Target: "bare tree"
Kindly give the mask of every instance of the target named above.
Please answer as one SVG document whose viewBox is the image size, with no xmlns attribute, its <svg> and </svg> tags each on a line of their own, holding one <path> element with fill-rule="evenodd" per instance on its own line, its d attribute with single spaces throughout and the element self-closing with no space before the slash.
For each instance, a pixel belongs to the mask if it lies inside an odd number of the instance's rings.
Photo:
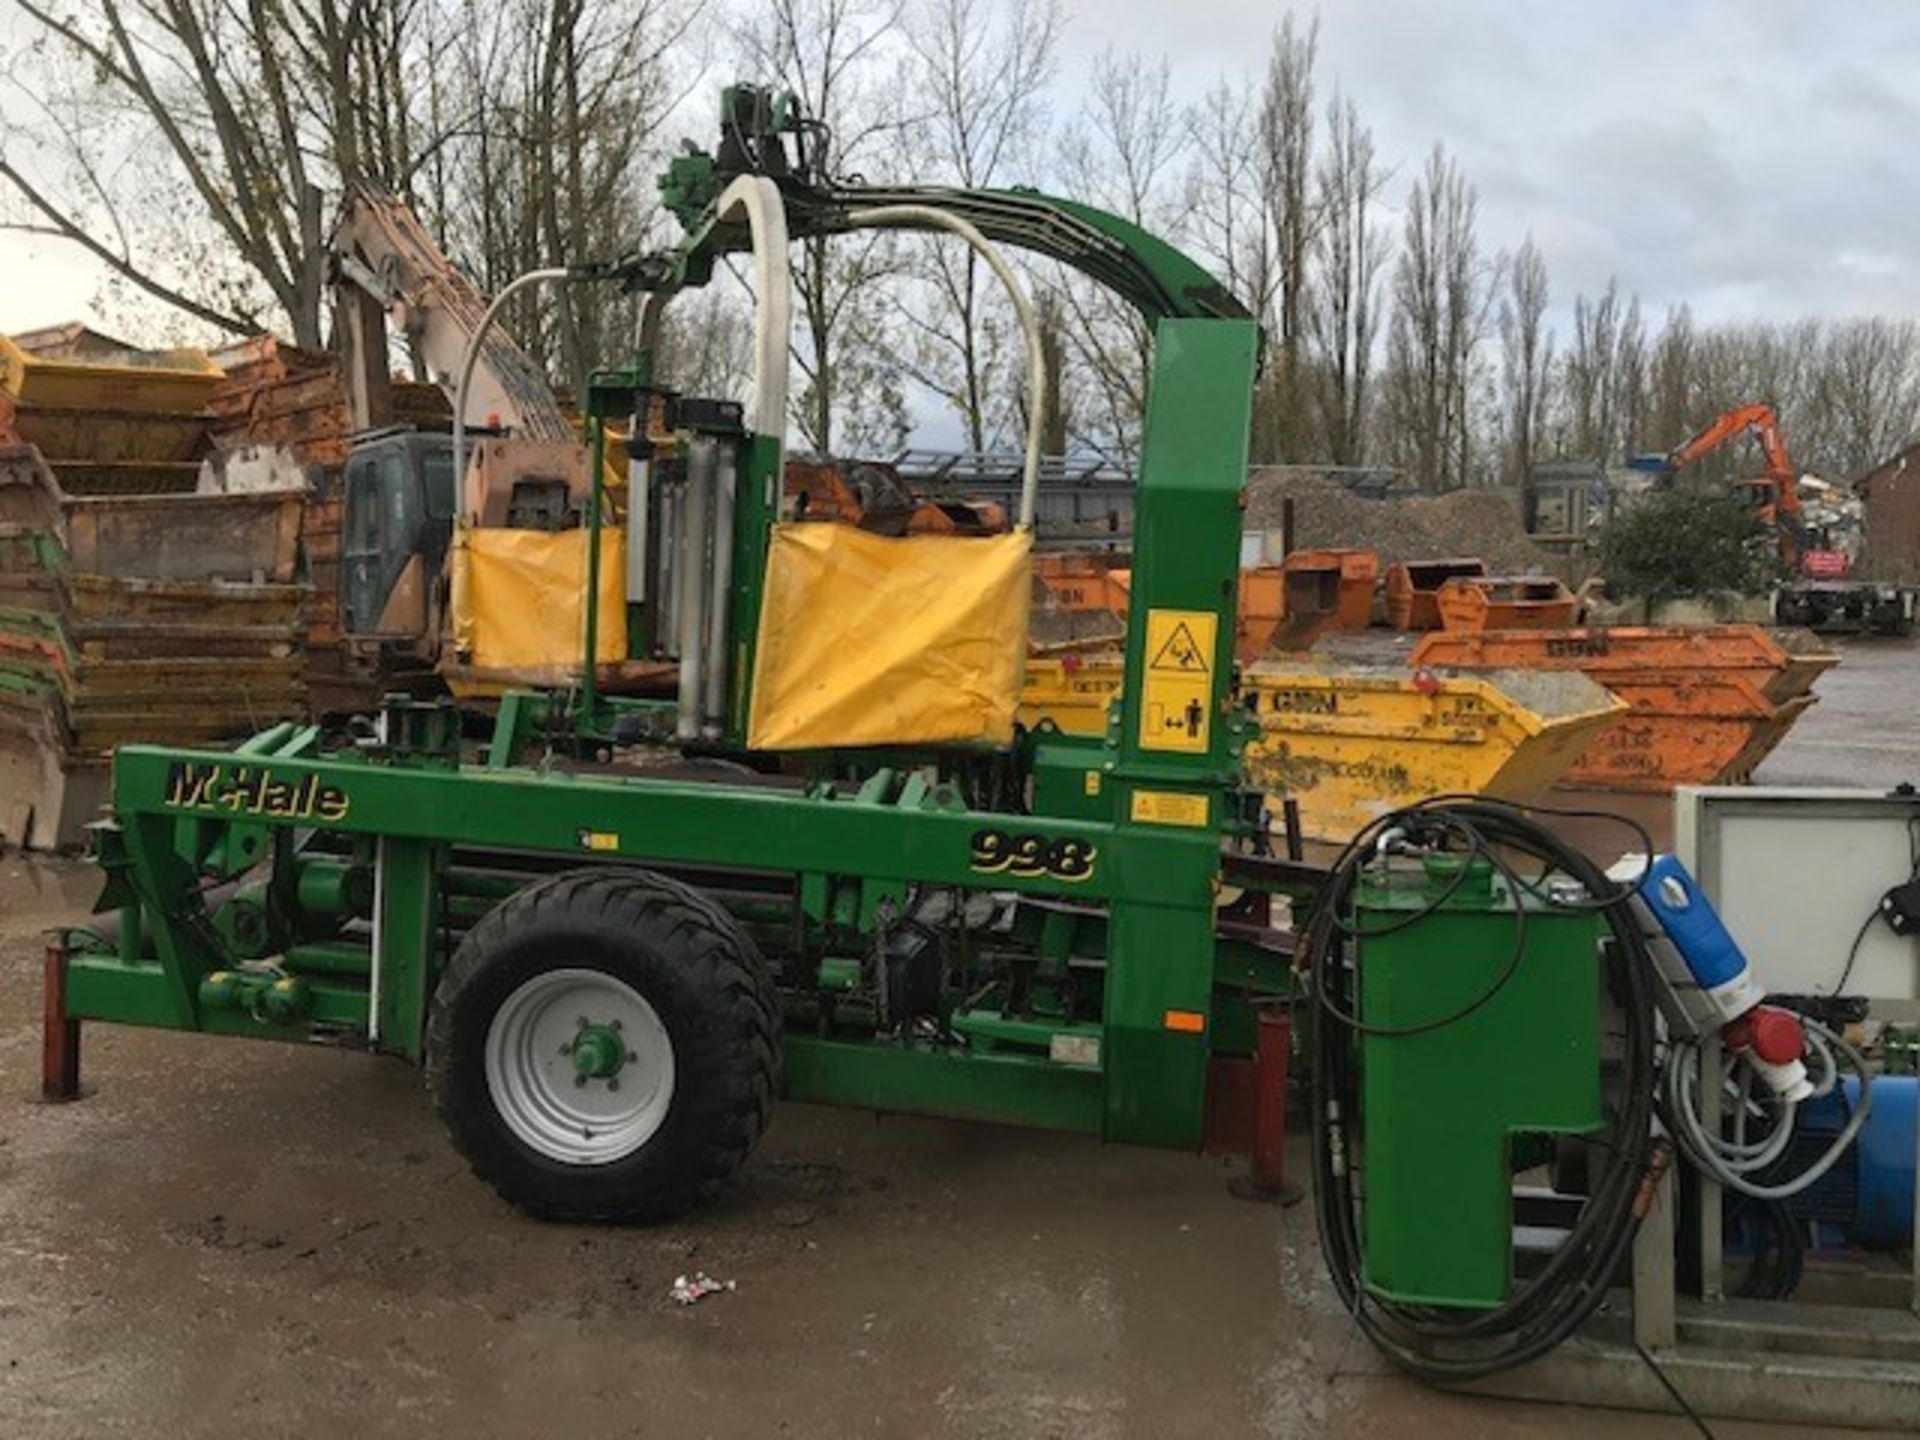
<svg viewBox="0 0 1920 1440">
<path fill-rule="evenodd" d="M 1796 461 L 1814 470 L 1843 475 L 1855 473 L 1910 436 L 1920 415 L 1920 326 L 1873 317 L 1827 322 L 1813 317 L 1779 324 L 1744 322 L 1699 329 L 1685 304 L 1672 308 L 1645 352 L 1644 362 L 1636 365 L 1634 309 L 1627 306 L 1613 340 L 1612 407 L 1617 417 L 1620 441 L 1632 450 L 1669 451 L 1726 409 L 1761 401 L 1775 408 Z M 1700 477 L 1710 480 L 1749 471 L 1755 462 L 1750 448 L 1736 445 L 1702 462 Z M 1569 366 L 1568 414 L 1576 419 L 1594 385 L 1587 374 L 1601 365 Z M 1604 337 L 1608 303 L 1605 295 L 1587 309 L 1590 336 Z"/>
<path fill-rule="evenodd" d="M 1296 367 L 1305 327 L 1311 248 L 1320 225 L 1312 181 L 1314 113 L 1314 72 L 1317 56 L 1318 18 L 1300 27 L 1290 11 L 1282 20 L 1272 40 L 1260 112 L 1266 191 L 1279 264 L 1277 335 L 1282 361 L 1290 368 Z"/>
<path fill-rule="evenodd" d="M 687 18 L 681 0 L 640 0 L 616 9 L 579 0 L 381 0 L 102 0 L 84 20 L 47 0 L 5 0 L 38 25 L 48 43 L 27 76 L 40 99 L 39 168 L 11 150 L 0 156 L 0 175 L 20 220 L 83 245 L 127 283 L 217 329 L 241 333 L 281 326 L 304 347 L 323 343 L 330 196 L 366 181 L 414 200 L 435 236 L 490 289 L 534 265 L 630 250 L 648 223 L 637 205 L 668 99 L 662 53 L 680 40 Z M 536 296 L 507 317 L 529 349 L 577 386 L 625 321 L 625 305 Z M 127 150 L 142 154 L 136 167 L 112 163 Z"/>
<path fill-rule="evenodd" d="M 882 284 L 900 271 L 900 246 L 885 232 L 869 231 L 835 239 L 815 235 L 799 242 L 793 280 L 800 318 L 793 356 L 802 381 L 793 395 L 793 421 L 807 445 L 825 455 L 838 443 L 850 449 L 895 447 L 908 427 L 903 376 L 887 333 L 891 310 Z M 828 127 L 817 155 L 830 175 L 850 174 L 904 124 L 895 45 L 906 0 L 773 0 L 736 28 L 736 39 L 751 73 L 792 90 L 809 114 Z"/>
<path fill-rule="evenodd" d="M 1480 257 L 1476 233 L 1477 194 L 1454 162 L 1436 145 L 1421 176 L 1415 179 L 1406 207 L 1401 254 L 1394 278 L 1394 311 L 1389 334 L 1389 402 L 1399 461 L 1424 490 L 1446 490 L 1466 483 L 1471 472 L 1472 425 L 1469 404 L 1473 389 L 1475 352 L 1484 327 L 1494 270 Z"/>
<path fill-rule="evenodd" d="M 1046 371 L 1045 410 L 1040 419 L 1041 449 L 1044 455 L 1064 455 L 1073 432 L 1077 387 L 1072 383 L 1066 363 L 1065 307 L 1057 288 L 1043 285 L 1033 297 L 1035 316 L 1040 333 L 1040 350 Z M 1028 387 L 1021 386 L 1018 397 L 1020 426 L 1024 429 L 1031 421 Z"/>
<path fill-rule="evenodd" d="M 1716 326 L 1699 332 L 1693 346 L 1693 408 L 1682 431 L 1659 441 L 1660 448 L 1672 448 L 1723 410 L 1754 402 L 1767 402 L 1777 411 L 1789 443 L 1800 458 L 1822 452 L 1829 425 L 1816 400 L 1819 360 L 1826 328 L 1819 320 L 1805 320 L 1785 325 L 1746 323 Z M 1695 476 L 1706 482 L 1753 470 L 1753 451 L 1737 444 L 1703 460 Z"/>
<path fill-rule="evenodd" d="M 1195 256 L 1210 265 L 1223 284 L 1257 316 L 1269 317 L 1276 303 L 1280 272 L 1271 211 L 1266 198 L 1266 154 L 1260 127 L 1261 91 L 1248 80 L 1234 81 L 1222 77 L 1186 112 L 1185 125 L 1191 162 L 1186 178 L 1187 240 Z"/>
<path fill-rule="evenodd" d="M 743 394 L 751 380 L 753 364 L 752 314 L 742 292 L 734 287 L 711 284 L 680 298 L 670 311 L 671 321 L 663 330 L 658 361 L 661 378 L 687 394 L 718 397 Z"/>
<path fill-rule="evenodd" d="M 1155 65 L 1136 54 L 1120 56 L 1109 50 L 1097 58 L 1082 113 L 1062 138 L 1059 161 L 1064 190 L 1159 234 L 1176 233 L 1181 196 L 1173 182 L 1188 139 L 1171 94 L 1169 64 L 1163 59 Z M 1068 272 L 1057 287 L 1068 318 L 1067 332 L 1088 381 L 1086 403 L 1074 407 L 1075 439 L 1130 464 L 1136 458 L 1151 357 L 1152 333 L 1137 314 L 1110 293 Z"/>
<path fill-rule="evenodd" d="M 523 186 L 539 253 L 533 264 L 565 263 L 610 256 L 635 249 L 646 228 L 636 197 L 647 195 L 648 170 L 658 155 L 658 129 L 671 98 L 668 54 L 692 12 L 671 8 L 673 0 L 630 0 L 616 7 L 585 0 L 524 0 L 523 23 L 528 34 L 519 125 L 507 128 L 525 165 Z M 617 337 L 630 333 L 631 306 L 610 303 L 607 295 L 568 288 L 546 304 L 558 319 L 558 352 L 549 363 L 582 393 L 592 368 L 619 348 Z M 542 296 L 528 296 L 529 309 L 542 305 Z"/>
<path fill-rule="evenodd" d="M 1363 464 L 1373 354 L 1379 322 L 1379 280 L 1386 256 L 1386 239 L 1374 226 L 1372 208 L 1388 176 L 1376 162 L 1372 132 L 1360 122 L 1354 103 L 1336 94 L 1328 106 L 1327 144 L 1316 171 L 1314 209 L 1318 218 L 1307 304 L 1307 362 L 1313 370 L 1324 456 L 1334 464 Z"/>
<path fill-rule="evenodd" d="M 369 178 L 389 185 L 402 177 L 391 167 L 411 165 L 411 127 L 390 110 L 405 104 L 396 69 L 413 3 L 376 7 L 357 0 L 319 0 L 296 6 L 265 0 L 97 0 L 84 16 L 42 0 L 8 0 L 58 55 L 82 63 L 85 75 L 60 77 L 84 88 L 94 125 L 63 124 L 53 103 L 42 108 L 47 125 L 34 148 L 51 147 L 83 183 L 55 188 L 38 182 L 23 155 L 0 154 L 0 173 L 19 212 L 13 220 L 71 240 L 133 286 L 220 329 L 241 333 L 261 328 L 263 314 L 277 309 L 300 345 L 319 345 L 326 266 L 323 186 Z M 113 185 L 104 180 L 119 153 L 140 153 L 144 171 Z M 210 240 L 230 257 L 229 265 L 179 265 L 176 256 L 205 254 Z"/>
<path fill-rule="evenodd" d="M 1567 441 L 1576 455 L 1606 461 L 1616 457 L 1632 443 L 1631 432 L 1641 429 L 1646 371 L 1644 340 L 1637 297 L 1623 298 L 1616 276 L 1597 298 L 1576 297 L 1572 341 L 1565 358 L 1562 378 Z"/>
<path fill-rule="evenodd" d="M 1685 440 L 1701 423 L 1697 339 L 1690 309 L 1685 303 L 1671 307 L 1654 341 L 1649 365 L 1643 434 L 1637 443 L 1652 451 L 1664 452 Z"/>
<path fill-rule="evenodd" d="M 1910 439 L 1920 424 L 1920 325 L 1873 316 L 1840 322 L 1831 329 L 1821 355 L 1821 373 L 1816 389 L 1818 409 L 1832 418 L 1832 438 L 1815 453 L 1828 473 L 1842 478 L 1860 473 Z"/>
<path fill-rule="evenodd" d="M 1649 362 L 1639 299 L 1637 295 L 1630 297 L 1620 323 L 1615 356 L 1615 406 L 1617 422 L 1617 453 L 1630 453 L 1640 447 L 1648 410 L 1647 393 Z"/>
<path fill-rule="evenodd" d="M 903 131 L 902 172 L 967 188 L 986 188 L 1001 182 L 1006 172 L 1031 169 L 1046 119 L 1046 91 L 1054 70 L 1054 51 L 1062 20 L 1059 0 L 956 0 L 920 0 L 907 23 L 913 93 L 926 98 L 930 111 Z M 912 251 L 923 286 L 906 287 L 895 312 L 909 375 L 953 409 L 973 450 L 982 450 L 1013 408 L 1012 381 L 1021 364 L 1022 346 L 999 283 L 971 247 L 945 237 L 916 242 Z"/>
<path fill-rule="evenodd" d="M 1527 236 L 1508 267 L 1498 321 L 1502 355 L 1500 390 L 1507 479 L 1519 488 L 1524 520 L 1530 530 L 1535 525 L 1537 507 L 1533 481 L 1536 453 L 1544 427 L 1552 367 L 1553 338 L 1545 319 L 1549 301 L 1549 286 L 1545 262 L 1531 235 Z"/>
</svg>

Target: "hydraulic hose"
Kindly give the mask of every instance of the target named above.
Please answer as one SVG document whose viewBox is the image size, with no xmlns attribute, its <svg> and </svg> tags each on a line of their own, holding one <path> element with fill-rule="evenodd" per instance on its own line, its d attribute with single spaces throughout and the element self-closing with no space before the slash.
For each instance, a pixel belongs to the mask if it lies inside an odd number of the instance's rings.
<svg viewBox="0 0 1920 1440">
<path fill-rule="evenodd" d="M 1598 1307 L 1625 1260 L 1644 1208 L 1643 1195 L 1667 1153 L 1652 1138 L 1658 1070 L 1651 960 L 1628 902 L 1634 886 L 1617 883 L 1533 817 L 1537 813 L 1567 815 L 1596 812 L 1534 811 L 1486 798 L 1447 796 L 1399 810 L 1366 827 L 1342 852 L 1302 930 L 1300 953 L 1318 1012 L 1313 1059 L 1313 1108 L 1316 1211 L 1321 1243 L 1334 1287 L 1362 1330 L 1398 1365 L 1433 1382 L 1458 1382 L 1500 1371 L 1542 1355 L 1571 1335 Z M 1622 1083 L 1608 1130 L 1592 1142 L 1598 1163 L 1590 1195 L 1563 1244 L 1504 1304 L 1487 1311 L 1404 1305 L 1370 1294 L 1363 1281 L 1357 1177 L 1365 1172 L 1365 1117 L 1358 1112 L 1360 1036 L 1386 1041 L 1459 1023 L 1494 1000 L 1523 962 L 1527 897 L 1554 909 L 1597 913 L 1605 920 L 1614 942 L 1606 948 L 1608 980 L 1625 1022 L 1621 1054 Z M 1369 1024 L 1356 1005 L 1365 938 L 1385 932 L 1353 917 L 1354 890 L 1380 843 L 1399 830 L 1402 844 L 1436 846 L 1490 863 L 1515 897 L 1513 954 L 1482 993 L 1455 1011 L 1387 1029 Z M 1395 930 L 1418 924 L 1445 903 L 1445 893 L 1420 910 L 1390 923 Z M 1529 857 L 1543 867 L 1531 880 L 1519 870 Z M 1579 888 L 1546 883 L 1560 876 Z"/>
</svg>

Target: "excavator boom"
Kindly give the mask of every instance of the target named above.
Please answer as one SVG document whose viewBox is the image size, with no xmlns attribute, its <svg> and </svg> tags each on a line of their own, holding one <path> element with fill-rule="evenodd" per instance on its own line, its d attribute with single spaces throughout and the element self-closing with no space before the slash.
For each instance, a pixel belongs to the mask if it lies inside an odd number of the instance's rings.
<svg viewBox="0 0 1920 1440">
<path fill-rule="evenodd" d="M 1669 474 L 1692 464 L 1742 434 L 1751 433 L 1761 449 L 1767 477 L 1773 488 L 1772 504 L 1781 516 L 1798 516 L 1800 508 L 1796 488 L 1798 473 L 1787 452 L 1775 410 L 1765 403 L 1752 403 L 1726 411 L 1667 456 L 1664 468 Z"/>
<path fill-rule="evenodd" d="M 1740 435 L 1751 433 L 1762 451 L 1765 470 L 1764 479 L 1747 484 L 1760 492 L 1758 508 L 1762 520 L 1776 531 L 1781 558 L 1790 571 L 1800 570 L 1806 553 L 1797 487 L 1798 472 L 1787 452 L 1775 410 L 1766 403 L 1753 403 L 1728 409 L 1690 439 L 1668 453 L 1657 469 L 1666 477 L 1698 461 Z"/>
<path fill-rule="evenodd" d="M 379 400 L 388 363 L 382 317 L 407 338 L 435 381 L 452 393 L 467 344 L 487 308 L 487 296 L 450 261 L 406 203 L 371 186 L 358 185 L 349 190 L 331 241 L 335 270 L 340 289 L 350 400 L 356 429 L 388 423 Z M 566 442 L 577 438 L 539 368 L 503 329 L 490 327 L 473 377 L 469 421 L 505 428 L 524 440 Z"/>
</svg>

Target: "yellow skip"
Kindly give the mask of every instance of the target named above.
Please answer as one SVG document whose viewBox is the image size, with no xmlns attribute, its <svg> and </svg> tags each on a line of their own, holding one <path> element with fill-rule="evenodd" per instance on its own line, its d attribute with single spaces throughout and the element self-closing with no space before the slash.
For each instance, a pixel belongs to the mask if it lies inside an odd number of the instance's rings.
<svg viewBox="0 0 1920 1440">
<path fill-rule="evenodd" d="M 187 349 L 156 356 L 128 355 L 122 363 L 43 357 L 27 353 L 6 336 L 0 336 L 0 388 L 22 405 L 86 411 L 103 410 L 140 413 L 197 412 L 206 406 L 225 374 L 203 351 Z"/>
<path fill-rule="evenodd" d="M 1535 799 L 1577 761 L 1588 743 L 1627 707 L 1605 689 L 1577 672 L 1495 670 L 1466 675 L 1394 668 L 1326 667 L 1277 660 L 1243 668 L 1240 694 L 1260 723 L 1260 735 L 1247 745 L 1242 761 L 1251 780 L 1274 796 L 1297 799 L 1306 835 L 1342 842 L 1382 813 L 1426 797 L 1449 793 L 1477 793 L 1515 800 Z M 1124 664 L 1117 655 L 1029 661 L 1018 718 L 1029 728 L 1049 720 L 1068 734 L 1104 735 L 1108 706 L 1121 689 Z"/>
<path fill-rule="evenodd" d="M 1264 789 L 1299 801 L 1304 831 L 1311 837 L 1343 841 L 1385 812 L 1434 795 L 1468 792 L 1515 800 L 1533 800 L 1576 762 L 1587 744 L 1626 707 L 1601 686 L 1573 673 L 1498 671 L 1469 676 L 1397 669 L 1314 669 L 1256 665 L 1243 674 L 1243 690 L 1260 722 L 1261 733 L 1245 750 L 1243 762 L 1251 779 Z"/>
</svg>

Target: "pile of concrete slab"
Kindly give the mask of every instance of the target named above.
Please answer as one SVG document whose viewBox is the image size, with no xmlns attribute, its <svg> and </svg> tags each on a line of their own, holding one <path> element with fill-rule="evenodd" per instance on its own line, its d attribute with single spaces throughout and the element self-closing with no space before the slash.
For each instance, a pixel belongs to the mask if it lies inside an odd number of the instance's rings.
<svg viewBox="0 0 1920 1440">
<path fill-rule="evenodd" d="M 104 798 L 109 750 L 125 742 L 214 743 L 309 711 L 304 658 L 308 587 L 298 581 L 303 476 L 271 461 L 230 457 L 214 465 L 209 400 L 224 377 L 204 355 L 114 351 L 85 333 L 47 332 L 21 343 L 0 341 L 0 752 L 0 840 L 41 848 L 74 844 Z"/>
</svg>

